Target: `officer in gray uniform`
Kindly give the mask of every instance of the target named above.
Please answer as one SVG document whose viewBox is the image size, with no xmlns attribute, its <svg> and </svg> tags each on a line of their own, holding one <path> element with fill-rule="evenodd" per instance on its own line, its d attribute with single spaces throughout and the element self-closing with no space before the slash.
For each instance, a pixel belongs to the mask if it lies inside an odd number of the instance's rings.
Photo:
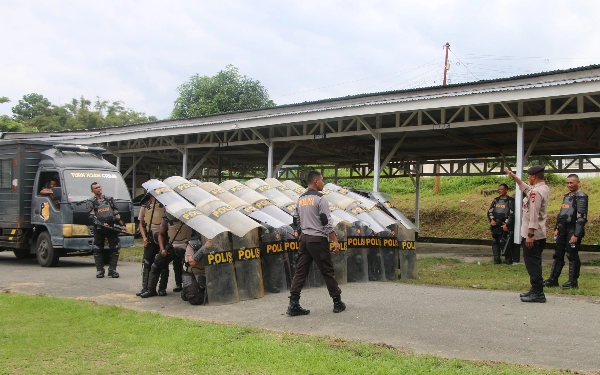
<svg viewBox="0 0 600 375">
<path fill-rule="evenodd" d="M 514 230 L 514 209 L 515 205 L 514 198 L 507 196 L 508 187 L 505 183 L 498 186 L 498 192 L 500 195 L 493 200 L 488 211 L 488 218 L 493 239 L 492 247 L 494 264 L 501 264 L 501 252 L 506 249 L 504 253 L 506 264 L 513 264 L 512 249 L 512 237 L 511 235 Z"/>
<path fill-rule="evenodd" d="M 547 209 L 550 191 L 544 180 L 544 171 L 545 167 L 542 165 L 536 165 L 527 170 L 529 184 L 524 183 L 520 178 L 507 168 L 506 172 L 518 185 L 524 193 L 521 231 L 523 254 L 525 265 L 530 277 L 531 289 L 527 292 L 520 294 L 521 302 L 546 302 L 546 298 L 543 292 L 542 261 L 541 257 L 546 241 L 546 231 Z"/>
<path fill-rule="evenodd" d="M 185 259 L 182 276 L 183 284 L 183 289 L 181 293 L 181 298 L 193 305 L 205 304 L 206 300 L 206 283 L 205 266 L 203 256 L 212 246 L 212 240 L 208 240 L 202 245 L 199 238 L 194 238 L 188 242 L 185 253 Z"/>
<path fill-rule="evenodd" d="M 584 228 L 587 221 L 588 201 L 588 196 L 583 192 L 579 190 L 579 179 L 577 174 L 571 174 L 567 177 L 566 184 L 569 192 L 564 195 L 563 201 L 557 219 L 557 223 L 554 230 L 554 237 L 556 241 L 552 267 L 549 278 L 543 282 L 545 287 L 555 287 L 559 285 L 558 279 L 565 264 L 564 257 L 566 252 L 569 263 L 569 280 L 561 286 L 565 289 L 578 288 L 578 279 L 580 271 L 581 263 L 578 253 L 582 239 L 585 233 Z"/>
<path fill-rule="evenodd" d="M 296 238 L 300 233 L 300 239 L 297 266 L 290 289 L 290 301 L 286 314 L 292 316 L 309 314 L 309 310 L 302 308 L 299 303 L 300 295 L 312 263 L 314 261 L 319 269 L 325 281 L 329 294 L 332 298 L 334 305 L 333 312 L 338 313 L 344 310 L 346 306 L 341 300 L 341 291 L 336 280 L 330 252 L 328 238 L 333 241 L 334 248 L 333 253 L 339 253 L 340 247 L 330 215 L 329 204 L 325 196 L 321 192 L 324 186 L 323 177 L 318 171 L 312 171 L 308 173 L 307 180 L 308 190 L 300 196 L 294 214 L 294 227 Z"/>
<path fill-rule="evenodd" d="M 107 239 L 110 251 L 110 259 L 108 273 L 112 278 L 118 278 L 119 274 L 116 271 L 119 256 L 120 242 L 118 237 L 119 229 L 124 231 L 126 228 L 116 207 L 116 203 L 112 197 L 102 195 L 102 186 L 98 183 L 94 181 L 91 185 L 91 190 L 95 196 L 90 199 L 89 217 L 94 227 L 94 258 L 97 271 L 96 278 L 103 278 L 105 274 L 103 257 L 104 243 Z M 121 228 L 114 227 L 117 223 Z"/>
</svg>

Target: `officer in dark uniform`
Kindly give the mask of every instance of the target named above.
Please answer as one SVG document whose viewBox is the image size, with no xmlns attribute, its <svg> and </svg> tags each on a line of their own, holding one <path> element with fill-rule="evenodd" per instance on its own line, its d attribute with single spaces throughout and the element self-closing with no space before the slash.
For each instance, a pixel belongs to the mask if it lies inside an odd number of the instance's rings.
<svg viewBox="0 0 600 375">
<path fill-rule="evenodd" d="M 160 250 L 152 264 L 148 280 L 148 290 L 139 296 L 145 298 L 156 296 L 167 296 L 166 288 L 168 281 L 168 266 L 172 261 L 174 270 L 176 282 L 178 286 L 182 285 L 182 265 L 181 260 L 184 254 L 188 242 L 192 237 L 193 233 L 193 229 L 166 212 L 160 225 L 158 239 L 159 248 Z M 160 284 L 158 284 L 159 276 L 160 276 Z M 157 293 L 157 283 L 159 289 Z"/>
<path fill-rule="evenodd" d="M 139 222 L 140 233 L 144 243 L 144 249 L 142 267 L 142 289 L 135 296 L 140 296 L 148 290 L 148 281 L 152 263 L 153 263 L 159 251 L 158 236 L 161 222 L 165 213 L 164 206 L 154 198 L 154 196 L 147 194 L 147 200 L 143 201 L 140 209 L 138 218 Z M 161 278 L 168 279 L 169 273 L 168 268 L 164 268 L 161 273 Z M 182 290 L 175 287 L 174 291 Z"/>
<path fill-rule="evenodd" d="M 309 314 L 310 311 L 302 308 L 299 303 L 301 290 L 309 273 L 313 260 L 319 269 L 325 281 L 329 294 L 332 298 L 334 305 L 333 312 L 338 313 L 344 310 L 346 306 L 341 300 L 341 291 L 336 280 L 330 252 L 328 238 L 333 241 L 334 248 L 333 253 L 339 253 L 340 247 L 333 225 L 329 209 L 329 204 L 325 196 L 321 192 L 324 186 L 323 177 L 318 171 L 312 171 L 308 173 L 307 180 L 308 190 L 300 196 L 294 214 L 294 226 L 296 238 L 300 232 L 300 239 L 297 266 L 290 289 L 290 301 L 286 314 L 292 316 Z"/>
<path fill-rule="evenodd" d="M 498 186 L 498 192 L 500 195 L 493 200 L 488 211 L 488 219 L 490 223 L 493 240 L 492 248 L 494 261 L 494 264 L 501 264 L 501 253 L 505 250 L 504 254 L 506 264 L 513 264 L 512 249 L 512 234 L 514 230 L 514 209 L 515 205 L 514 198 L 507 196 L 508 187 L 505 183 Z"/>
<path fill-rule="evenodd" d="M 527 292 L 520 294 L 521 302 L 536 302 L 545 303 L 546 299 L 543 289 L 542 264 L 542 254 L 546 241 L 546 232 L 547 210 L 549 199 L 550 191 L 544 180 L 544 171 L 545 167 L 542 165 L 537 165 L 527 169 L 528 179 L 528 184 L 524 183 L 520 178 L 507 168 L 506 172 L 518 185 L 524 194 L 521 230 L 523 257 L 526 268 L 530 277 L 531 289 Z"/>
<path fill-rule="evenodd" d="M 580 271 L 581 263 L 578 253 L 582 239 L 585 233 L 584 227 L 587 221 L 588 201 L 588 196 L 583 192 L 579 190 L 579 179 L 577 174 L 570 174 L 567 178 L 566 184 L 569 191 L 564 197 L 557 219 L 557 223 L 554 230 L 554 237 L 556 241 L 553 257 L 553 262 L 549 278 L 544 281 L 544 286 L 551 287 L 559 286 L 558 279 L 565 264 L 564 257 L 566 252 L 569 262 L 569 280 L 561 286 L 565 289 L 578 288 L 578 279 Z"/>
<path fill-rule="evenodd" d="M 94 226 L 94 258 L 97 271 L 96 278 L 103 278 L 105 274 L 103 257 L 104 243 L 107 239 L 110 251 L 110 259 L 108 273 L 112 278 L 117 278 L 120 276 L 116 271 L 119 256 L 120 242 L 118 236 L 118 230 L 126 230 L 125 226 L 116 207 L 116 203 L 112 197 L 102 195 L 102 187 L 98 182 L 92 182 L 91 187 L 94 197 L 90 199 L 90 203 L 89 217 Z M 114 227 L 117 223 L 121 228 Z"/>
</svg>

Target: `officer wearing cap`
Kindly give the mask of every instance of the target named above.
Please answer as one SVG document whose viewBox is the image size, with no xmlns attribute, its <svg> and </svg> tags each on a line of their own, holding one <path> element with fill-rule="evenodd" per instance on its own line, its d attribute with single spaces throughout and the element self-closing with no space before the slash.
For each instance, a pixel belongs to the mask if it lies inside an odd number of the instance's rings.
<svg viewBox="0 0 600 375">
<path fill-rule="evenodd" d="M 547 210 L 550 191 L 544 180 L 544 171 L 545 167 L 542 165 L 537 165 L 527 169 L 528 179 L 528 184 L 524 182 L 506 167 L 506 174 L 515 181 L 524 194 L 521 230 L 524 262 L 530 277 L 531 289 L 527 292 L 521 293 L 520 297 L 522 302 L 547 302 L 543 290 L 542 263 L 541 255 L 546 242 L 546 230 Z"/>
</svg>

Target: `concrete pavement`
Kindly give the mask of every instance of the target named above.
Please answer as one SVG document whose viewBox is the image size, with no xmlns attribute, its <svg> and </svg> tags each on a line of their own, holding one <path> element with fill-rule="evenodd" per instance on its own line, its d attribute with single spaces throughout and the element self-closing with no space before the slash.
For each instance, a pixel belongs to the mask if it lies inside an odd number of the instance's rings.
<svg viewBox="0 0 600 375">
<path fill-rule="evenodd" d="M 301 305 L 311 310 L 310 316 L 292 317 L 285 316 L 287 293 L 269 294 L 262 298 L 223 306 L 192 306 L 180 299 L 179 294 L 169 292 L 169 296 L 144 299 L 134 296 L 141 286 L 140 263 L 121 262 L 118 268 L 121 278 L 96 279 L 92 257 L 61 258 L 58 268 L 41 268 L 35 259 L 18 260 L 11 252 L 2 252 L 0 256 L 0 290 L 26 294 L 39 294 L 93 301 L 143 311 L 154 311 L 166 315 L 221 323 L 247 325 L 271 330 L 333 336 L 376 343 L 383 343 L 412 352 L 452 358 L 501 361 L 545 368 L 557 368 L 600 372 L 600 298 L 547 295 L 548 302 L 544 304 L 521 303 L 516 292 L 477 290 L 377 282 L 342 285 L 343 299 L 347 305 L 347 310 L 339 314 L 332 314 L 332 302 L 324 288 L 305 289 L 302 294 Z M 419 244 L 420 257 L 440 253 Z M 466 256 L 486 260 L 485 248 Z M 174 286 L 171 280 L 169 291 Z"/>
</svg>

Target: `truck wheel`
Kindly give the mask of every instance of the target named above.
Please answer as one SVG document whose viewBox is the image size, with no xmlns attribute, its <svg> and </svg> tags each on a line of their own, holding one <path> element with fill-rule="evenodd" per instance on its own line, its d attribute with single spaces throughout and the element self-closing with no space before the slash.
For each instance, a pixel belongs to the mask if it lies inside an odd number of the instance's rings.
<svg viewBox="0 0 600 375">
<path fill-rule="evenodd" d="M 26 259 L 30 257 L 30 250 L 28 249 L 21 249 L 17 250 L 14 250 L 15 257 L 18 259 Z"/>
<path fill-rule="evenodd" d="M 36 250 L 38 262 L 42 267 L 54 267 L 57 265 L 59 258 L 59 252 L 53 247 L 50 235 L 46 232 L 44 232 L 39 235 L 37 242 Z"/>
</svg>

